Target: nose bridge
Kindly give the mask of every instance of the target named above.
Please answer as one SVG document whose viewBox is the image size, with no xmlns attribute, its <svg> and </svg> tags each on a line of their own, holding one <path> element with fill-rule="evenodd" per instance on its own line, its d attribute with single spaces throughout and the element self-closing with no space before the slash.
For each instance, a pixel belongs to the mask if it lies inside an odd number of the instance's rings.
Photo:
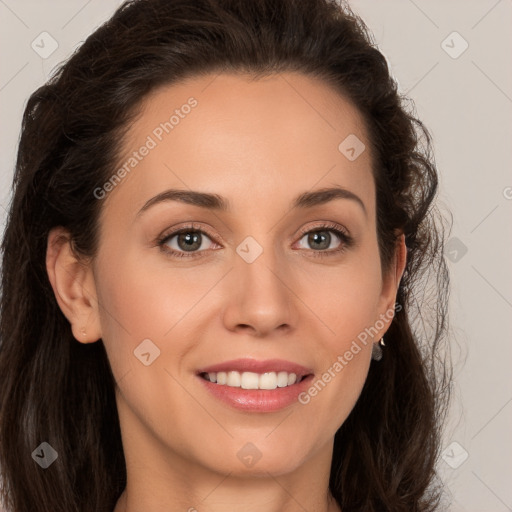
<svg viewBox="0 0 512 512">
<path fill-rule="evenodd" d="M 236 257 L 232 277 L 232 294 L 229 300 L 231 313 L 236 312 L 234 316 L 229 315 L 231 322 L 252 326 L 255 330 L 261 332 L 270 330 L 284 324 L 289 324 L 293 321 L 290 315 L 293 301 L 288 288 L 285 283 L 289 278 L 286 263 L 280 256 L 279 248 L 275 247 L 275 241 L 272 233 L 264 233 L 253 236 L 247 236 L 236 248 Z"/>
<path fill-rule="evenodd" d="M 284 275 L 279 279 L 279 276 L 287 266 L 280 256 L 280 251 L 271 232 L 257 235 L 258 240 L 252 236 L 248 236 L 237 246 L 236 251 L 238 257 L 235 266 L 235 272 L 237 280 L 244 282 L 258 292 L 271 293 L 284 293 L 282 280 Z"/>
</svg>

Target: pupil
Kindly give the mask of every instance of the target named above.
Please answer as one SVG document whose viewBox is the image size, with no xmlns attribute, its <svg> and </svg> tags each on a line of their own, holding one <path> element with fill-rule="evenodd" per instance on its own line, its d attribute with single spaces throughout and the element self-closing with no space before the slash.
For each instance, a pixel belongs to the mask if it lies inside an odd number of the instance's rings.
<svg viewBox="0 0 512 512">
<path fill-rule="evenodd" d="M 201 244 L 200 241 L 200 234 L 193 232 L 187 232 L 180 235 L 178 239 L 178 243 L 181 249 L 189 251 L 199 248 Z"/>
<path fill-rule="evenodd" d="M 324 242 L 323 246 L 319 247 L 321 249 L 326 249 L 329 247 L 330 243 L 330 234 L 329 234 L 325 231 L 321 231 L 310 234 L 309 241 L 313 246 L 316 243 L 320 243 Z M 326 240 L 328 242 L 325 244 Z"/>
</svg>

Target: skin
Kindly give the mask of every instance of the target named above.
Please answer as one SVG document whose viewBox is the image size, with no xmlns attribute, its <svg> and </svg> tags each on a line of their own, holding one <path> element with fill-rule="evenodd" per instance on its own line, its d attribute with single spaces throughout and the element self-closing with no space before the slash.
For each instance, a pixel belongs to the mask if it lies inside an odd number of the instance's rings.
<svg viewBox="0 0 512 512">
<path fill-rule="evenodd" d="M 127 470 L 127 486 L 114 512 L 159 511 L 222 512 L 240 510 L 277 512 L 303 510 L 323 512 L 340 510 L 327 492 L 334 435 L 353 408 L 367 376 L 371 359 L 371 345 L 385 334 L 389 321 L 306 406 L 297 402 L 278 412 L 250 413 L 232 409 L 207 392 L 195 373 L 198 368 L 237 358 L 284 359 L 313 368 L 316 380 L 335 363 L 364 329 L 375 325 L 380 316 L 394 307 L 398 285 L 405 266 L 405 242 L 401 236 L 390 271 L 382 274 L 377 242 L 375 193 L 370 146 L 361 115 L 344 97 L 319 80 L 291 72 L 252 81 L 240 74 L 207 75 L 153 91 L 124 141 L 122 162 L 147 139 L 156 127 L 192 96 L 199 104 L 103 199 L 99 250 L 93 261 L 79 262 L 59 227 L 49 234 L 47 270 L 58 301 L 78 341 L 89 344 L 103 339 L 118 387 L 116 392 Z M 166 254 L 154 240 L 190 222 L 209 231 L 193 257 L 179 259 Z M 223 212 L 174 201 L 159 203 L 137 216 L 146 201 L 171 187 L 219 194 L 228 200 L 232 209 Z M 314 231 L 322 221 L 334 222 L 348 230 L 355 243 L 328 257 L 314 257 L 322 250 L 298 230 Z M 338 199 L 310 208 L 291 210 L 291 201 L 301 193 L 333 186 L 346 188 L 360 198 L 366 211 L 353 199 Z M 147 367 L 132 352 L 147 337 L 160 349 L 160 356 Z M 351 162 L 337 148 L 349 134 L 355 134 L 367 148 Z M 247 236 L 254 237 L 264 252 L 250 264 L 235 251 Z M 249 469 L 239 460 L 236 453 L 249 442 L 255 445 L 262 458 Z M 345 246 L 333 231 L 327 252 Z M 176 236 L 166 246 L 186 253 Z"/>
</svg>

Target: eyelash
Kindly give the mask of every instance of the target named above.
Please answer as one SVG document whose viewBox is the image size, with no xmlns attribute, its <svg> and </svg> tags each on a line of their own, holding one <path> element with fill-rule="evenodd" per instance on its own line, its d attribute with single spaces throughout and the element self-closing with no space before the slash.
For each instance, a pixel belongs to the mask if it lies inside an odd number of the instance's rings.
<svg viewBox="0 0 512 512">
<path fill-rule="evenodd" d="M 318 257 L 323 258 L 340 254 L 353 245 L 354 240 L 343 227 L 335 223 L 330 222 L 326 222 L 312 228 L 300 230 L 300 236 L 299 240 L 303 238 L 306 234 L 325 231 L 329 231 L 334 232 L 341 242 L 341 246 L 337 249 L 323 250 L 319 251 L 311 250 L 313 257 Z M 199 233 L 204 234 L 214 241 L 214 237 L 206 231 L 193 224 L 183 227 L 178 230 L 162 236 L 157 240 L 157 244 L 163 252 L 170 257 L 183 258 L 193 257 L 197 258 L 202 253 L 207 251 L 191 252 L 183 252 L 168 248 L 166 245 L 173 237 L 182 233 Z"/>
</svg>

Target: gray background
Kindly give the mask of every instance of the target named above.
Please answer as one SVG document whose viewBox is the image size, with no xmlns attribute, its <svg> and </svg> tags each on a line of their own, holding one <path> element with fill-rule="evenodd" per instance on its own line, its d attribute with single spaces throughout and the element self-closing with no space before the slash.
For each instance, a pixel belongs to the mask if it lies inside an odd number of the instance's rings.
<svg viewBox="0 0 512 512">
<path fill-rule="evenodd" d="M 511 242 L 512 176 L 510 171 L 512 160 L 512 0 L 387 0 L 352 0 L 351 5 L 363 18 L 373 32 L 380 49 L 386 56 L 401 90 L 414 100 L 418 114 L 432 133 L 441 181 L 440 202 L 453 212 L 454 220 L 447 251 L 452 278 L 451 317 L 456 384 L 453 403 L 439 467 L 453 500 L 450 510 L 457 512 L 498 512 L 512 510 L 512 444 L 510 434 L 512 422 L 511 336 L 512 324 L 512 246 Z M 5 224 L 5 213 L 10 197 L 10 185 L 23 108 L 29 95 L 46 80 L 53 67 L 71 53 L 121 2 L 101 0 L 0 0 L 1 73 L 0 78 L 0 228 Z M 44 53 L 52 50 L 52 40 L 41 32 L 48 32 L 59 46 L 48 58 Z"/>
</svg>

